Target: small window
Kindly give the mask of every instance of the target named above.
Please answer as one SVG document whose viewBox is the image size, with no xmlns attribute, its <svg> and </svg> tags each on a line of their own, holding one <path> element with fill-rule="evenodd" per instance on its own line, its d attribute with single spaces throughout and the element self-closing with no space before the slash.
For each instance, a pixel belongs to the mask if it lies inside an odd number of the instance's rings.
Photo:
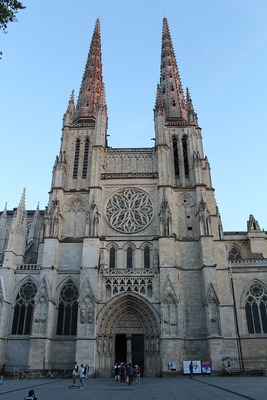
<svg viewBox="0 0 267 400">
<path fill-rule="evenodd" d="M 150 251 L 148 246 L 146 246 L 144 250 L 144 268 L 146 269 L 150 268 Z"/>
<path fill-rule="evenodd" d="M 79 156 L 80 152 L 80 141 L 79 138 L 76 142 L 75 151 L 74 159 L 73 172 L 73 179 L 77 179 L 78 171 Z"/>
<path fill-rule="evenodd" d="M 133 251 L 131 247 L 128 247 L 127 252 L 127 269 L 131 269 L 133 264 Z"/>
<path fill-rule="evenodd" d="M 115 260 L 116 255 L 116 251 L 114 247 L 113 246 L 110 250 L 109 261 L 109 267 L 110 269 L 114 269 L 115 268 L 115 264 L 116 258 Z"/>
<path fill-rule="evenodd" d="M 228 260 L 237 260 L 241 259 L 241 256 L 238 250 L 234 247 L 233 247 L 229 253 Z"/>
</svg>

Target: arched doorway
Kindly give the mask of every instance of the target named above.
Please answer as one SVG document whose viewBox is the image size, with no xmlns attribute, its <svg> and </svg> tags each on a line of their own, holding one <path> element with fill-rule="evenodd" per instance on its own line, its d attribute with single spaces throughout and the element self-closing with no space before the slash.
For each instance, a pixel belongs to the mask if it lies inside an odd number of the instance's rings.
<svg viewBox="0 0 267 400">
<path fill-rule="evenodd" d="M 159 352 L 159 316 L 154 307 L 139 295 L 135 294 L 122 294 L 117 296 L 104 306 L 97 318 L 98 327 L 97 338 L 97 368 L 100 376 L 108 376 L 112 373 L 115 362 L 125 362 L 140 365 L 144 376 L 156 376 L 160 373 Z"/>
</svg>

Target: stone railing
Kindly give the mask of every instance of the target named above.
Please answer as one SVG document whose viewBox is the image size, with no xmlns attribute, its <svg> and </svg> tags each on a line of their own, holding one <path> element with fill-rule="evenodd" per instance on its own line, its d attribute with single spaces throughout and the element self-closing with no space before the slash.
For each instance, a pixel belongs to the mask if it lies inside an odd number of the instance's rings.
<svg viewBox="0 0 267 400">
<path fill-rule="evenodd" d="M 41 265 L 39 264 L 21 264 L 16 266 L 16 270 L 19 271 L 23 272 L 24 271 L 28 273 L 30 271 L 37 271 L 41 270 Z"/>
<path fill-rule="evenodd" d="M 149 268 L 137 269 L 131 268 L 128 269 L 112 268 L 111 269 L 107 268 L 101 267 L 99 271 L 99 272 L 105 276 L 153 276 L 158 272 L 157 268 Z"/>
<path fill-rule="evenodd" d="M 261 258 L 257 259 L 253 258 L 255 259 L 244 259 L 232 260 L 228 260 L 228 263 L 230 267 L 267 267 L 267 258 Z"/>
</svg>

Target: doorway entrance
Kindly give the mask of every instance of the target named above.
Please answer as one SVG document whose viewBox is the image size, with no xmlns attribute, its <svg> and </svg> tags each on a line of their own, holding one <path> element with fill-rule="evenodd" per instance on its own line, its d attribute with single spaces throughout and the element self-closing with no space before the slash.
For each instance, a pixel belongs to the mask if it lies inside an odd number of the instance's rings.
<svg viewBox="0 0 267 400">
<path fill-rule="evenodd" d="M 131 362 L 133 366 L 135 365 L 139 365 L 141 369 L 141 374 L 144 370 L 144 334 L 135 334 L 129 335 L 121 334 L 117 334 L 115 338 L 115 362 Z M 126 343 L 130 341 L 130 346 Z"/>
</svg>

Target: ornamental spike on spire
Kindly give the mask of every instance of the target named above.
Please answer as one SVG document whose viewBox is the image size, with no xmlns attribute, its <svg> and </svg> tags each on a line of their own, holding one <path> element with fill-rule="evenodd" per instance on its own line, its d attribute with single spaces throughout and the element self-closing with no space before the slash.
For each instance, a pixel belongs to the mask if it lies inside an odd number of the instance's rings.
<svg viewBox="0 0 267 400">
<path fill-rule="evenodd" d="M 71 124 L 73 122 L 74 108 L 74 91 L 73 89 L 69 100 L 68 105 L 66 112 L 63 117 L 63 126 L 67 126 Z"/>
<path fill-rule="evenodd" d="M 163 101 L 165 105 L 166 112 L 166 116 L 168 120 L 180 120 L 186 122 L 187 120 L 187 113 L 185 101 L 181 82 L 174 52 L 170 33 L 168 25 L 167 19 L 165 16 L 163 20 L 162 39 L 161 64 L 160 89 L 161 88 Z"/>
<path fill-rule="evenodd" d="M 161 89 L 159 83 L 157 86 L 156 100 L 155 104 L 154 113 L 161 114 L 165 112 L 165 108 L 164 103 L 162 97 Z"/>
<path fill-rule="evenodd" d="M 198 125 L 198 120 L 197 115 L 194 110 L 192 99 L 188 88 L 186 88 L 186 100 L 187 112 L 187 116 L 188 122 L 191 124 L 195 124 L 197 127 Z"/>
<path fill-rule="evenodd" d="M 74 122 L 82 122 L 95 121 L 96 117 L 97 104 L 103 90 L 102 64 L 101 41 L 100 24 L 100 20 L 97 18 L 92 38 L 89 52 L 82 81 L 78 99 L 74 115 Z"/>
</svg>

